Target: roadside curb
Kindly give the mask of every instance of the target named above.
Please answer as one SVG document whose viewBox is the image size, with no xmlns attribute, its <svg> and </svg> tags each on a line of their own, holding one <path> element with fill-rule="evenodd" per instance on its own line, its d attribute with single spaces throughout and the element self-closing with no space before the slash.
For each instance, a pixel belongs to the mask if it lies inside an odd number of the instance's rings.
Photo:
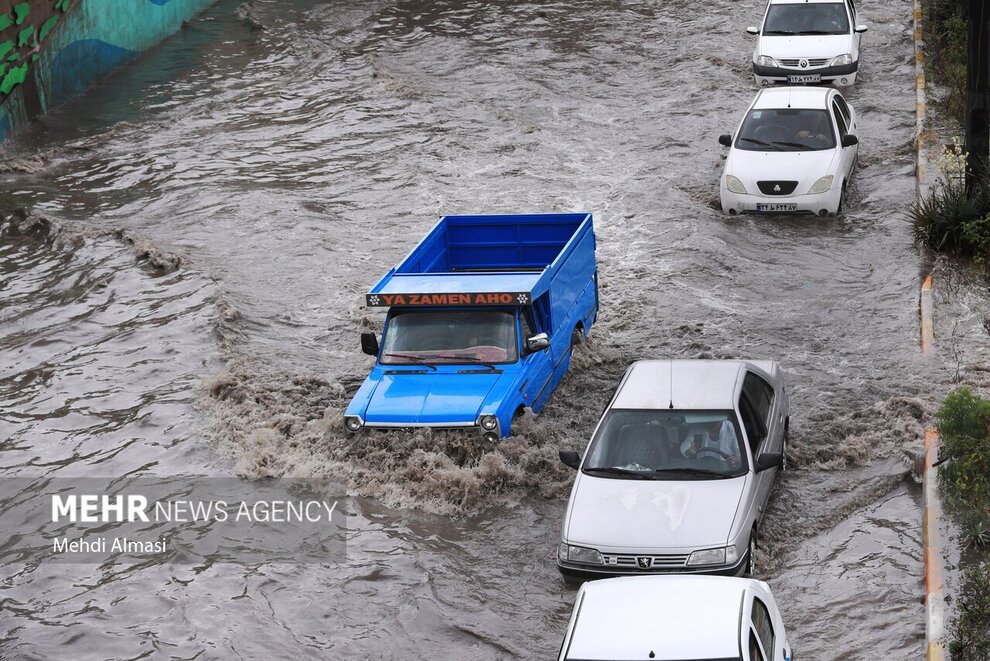
<svg viewBox="0 0 990 661">
<path fill-rule="evenodd" d="M 933 318 L 933 306 L 932 297 L 933 277 L 930 273 L 922 282 L 920 294 L 920 328 L 921 334 L 920 341 L 922 353 L 929 353 L 934 343 Z"/>
<path fill-rule="evenodd" d="M 926 633 L 927 661 L 943 661 L 945 654 L 943 638 L 945 621 L 945 600 L 943 592 L 941 542 L 939 523 L 941 508 L 937 492 L 937 468 L 933 465 L 937 459 L 939 436 L 935 429 L 928 429 L 925 434 L 924 489 L 924 509 L 923 528 L 925 571 L 925 603 L 927 616 Z"/>
<path fill-rule="evenodd" d="M 919 200 L 928 194 L 930 186 L 929 181 L 930 165 L 927 154 L 928 145 L 935 140 L 932 131 L 925 128 L 927 112 L 926 81 L 924 67 L 925 60 L 924 53 L 924 42 L 922 28 L 922 12 L 919 0 L 914 0 L 914 42 L 916 77 L 916 124 L 915 128 L 916 186 L 916 195 Z"/>
</svg>

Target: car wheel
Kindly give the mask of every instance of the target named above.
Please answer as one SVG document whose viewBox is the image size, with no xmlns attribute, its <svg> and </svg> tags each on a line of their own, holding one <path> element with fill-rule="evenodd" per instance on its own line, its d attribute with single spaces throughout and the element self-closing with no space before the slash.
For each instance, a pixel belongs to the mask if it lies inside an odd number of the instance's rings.
<svg viewBox="0 0 990 661">
<path fill-rule="evenodd" d="M 746 566 L 746 574 L 750 576 L 755 576 L 756 574 L 755 555 L 757 543 L 756 544 L 757 532 L 755 527 L 751 532 L 748 546 Z"/>
<path fill-rule="evenodd" d="M 841 214 L 843 210 L 844 206 L 844 201 L 846 194 L 846 185 L 845 180 L 842 185 L 842 190 L 841 188 L 839 203 L 836 211 L 836 215 Z"/>
<path fill-rule="evenodd" d="M 785 430 L 783 437 L 781 453 L 782 453 L 782 462 L 780 467 L 781 471 L 786 471 L 788 467 L 787 460 L 787 452 L 789 431 Z"/>
</svg>

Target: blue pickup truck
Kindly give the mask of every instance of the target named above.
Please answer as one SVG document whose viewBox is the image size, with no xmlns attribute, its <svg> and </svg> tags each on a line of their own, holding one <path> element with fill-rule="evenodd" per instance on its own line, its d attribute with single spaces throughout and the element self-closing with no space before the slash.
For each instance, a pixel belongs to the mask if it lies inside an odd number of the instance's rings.
<svg viewBox="0 0 990 661">
<path fill-rule="evenodd" d="M 513 419 L 527 408 L 539 413 L 569 365 L 572 346 L 591 330 L 599 308 L 592 214 L 572 214 L 444 216 L 396 268 L 391 269 L 365 296 L 368 308 L 388 308 L 381 343 L 373 332 L 361 334 L 362 351 L 376 357 L 375 366 L 346 409 L 344 426 L 351 433 L 366 428 L 475 428 L 484 439 L 494 441 L 509 435 Z"/>
</svg>

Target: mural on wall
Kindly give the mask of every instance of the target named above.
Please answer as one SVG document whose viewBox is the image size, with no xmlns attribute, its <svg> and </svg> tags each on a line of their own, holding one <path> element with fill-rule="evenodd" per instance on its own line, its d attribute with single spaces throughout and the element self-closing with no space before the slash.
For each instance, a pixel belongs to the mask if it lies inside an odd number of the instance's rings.
<svg viewBox="0 0 990 661">
<path fill-rule="evenodd" d="M 14 89 L 30 81 L 28 74 L 29 67 L 40 59 L 42 46 L 73 4 L 73 0 L 0 0 L 0 105 Z M 5 113 L 0 113 L 0 140 L 10 129 L 10 117 Z"/>
<path fill-rule="evenodd" d="M 25 123 L 29 118 L 62 104 L 85 90 L 123 64 L 180 29 L 183 23 L 210 5 L 216 0 L 0 0 L 0 142 L 4 141 L 16 127 Z"/>
</svg>

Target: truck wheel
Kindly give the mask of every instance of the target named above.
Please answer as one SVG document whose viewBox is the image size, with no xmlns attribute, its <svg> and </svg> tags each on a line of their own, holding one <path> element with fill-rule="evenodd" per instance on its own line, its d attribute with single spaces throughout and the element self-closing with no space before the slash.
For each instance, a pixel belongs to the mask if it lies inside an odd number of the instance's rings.
<svg viewBox="0 0 990 661">
<path fill-rule="evenodd" d="M 587 342 L 586 338 L 582 331 L 577 327 L 575 327 L 572 333 L 570 345 L 572 351 L 575 346 L 583 345 Z"/>
</svg>

